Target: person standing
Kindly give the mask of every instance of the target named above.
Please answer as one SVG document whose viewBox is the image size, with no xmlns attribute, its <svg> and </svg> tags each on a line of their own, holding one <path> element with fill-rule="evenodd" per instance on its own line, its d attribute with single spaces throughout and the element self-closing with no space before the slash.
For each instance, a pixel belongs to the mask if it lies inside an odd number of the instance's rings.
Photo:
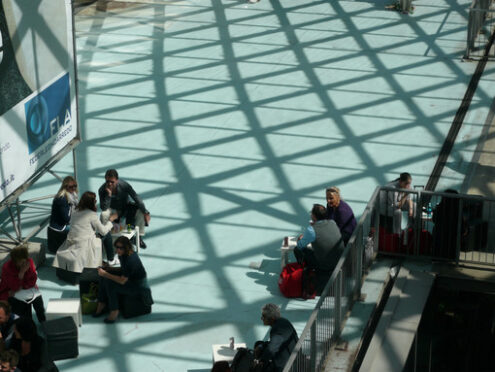
<svg viewBox="0 0 495 372">
<path fill-rule="evenodd" d="M 401 234 L 402 211 L 408 211 L 408 224 L 412 226 L 412 220 L 414 215 L 415 205 L 410 197 L 410 193 L 402 191 L 392 191 L 382 190 L 380 193 L 380 226 L 382 226 L 389 232 L 397 234 Z M 385 186 L 397 189 L 405 189 L 407 190 L 411 188 L 412 178 L 409 173 L 403 172 L 399 177 Z"/>
<path fill-rule="evenodd" d="M 115 169 L 108 169 L 105 174 L 105 183 L 99 189 L 100 206 L 103 216 L 109 215 L 111 210 L 116 211 L 119 218 L 125 218 L 127 224 L 134 225 L 139 227 L 140 236 L 145 235 L 145 226 L 148 225 L 151 218 L 150 213 L 146 208 L 142 200 L 129 183 L 119 178 L 118 173 Z M 109 234 L 104 240 L 104 244 L 111 244 L 111 238 Z M 140 248 L 146 248 L 146 245 L 142 239 L 140 239 Z M 129 200 L 131 199 L 135 202 L 133 203 Z"/>
</svg>

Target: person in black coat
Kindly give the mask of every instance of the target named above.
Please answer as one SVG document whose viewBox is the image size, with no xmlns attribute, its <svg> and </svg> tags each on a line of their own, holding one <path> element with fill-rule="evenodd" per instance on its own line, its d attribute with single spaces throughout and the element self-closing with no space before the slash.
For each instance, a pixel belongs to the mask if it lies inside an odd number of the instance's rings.
<svg viewBox="0 0 495 372">
<path fill-rule="evenodd" d="M 98 296 L 98 303 L 96 311 L 92 316 L 97 317 L 103 314 L 104 309 L 107 307 L 110 312 L 109 316 L 103 320 L 105 323 L 110 324 L 114 323 L 118 316 L 119 312 L 118 295 L 121 294 L 133 295 L 137 294 L 150 293 L 146 278 L 147 274 L 137 253 L 134 253 L 132 245 L 127 237 L 121 236 L 115 241 L 114 245 L 120 261 L 120 269 L 111 267 L 103 268 L 98 268 L 99 281 Z M 148 302 L 152 302 L 152 298 L 148 298 Z"/>
<path fill-rule="evenodd" d="M 268 342 L 260 341 L 256 342 L 254 349 L 256 360 L 263 365 L 263 371 L 281 372 L 285 366 L 294 348 L 298 341 L 298 335 L 291 323 L 286 319 L 281 317 L 280 309 L 277 305 L 269 303 L 263 306 L 261 318 L 264 325 L 271 326 L 270 333 L 270 338 Z"/>
<path fill-rule="evenodd" d="M 78 190 L 76 180 L 71 176 L 65 177 L 59 190 L 53 200 L 52 205 L 49 226 L 47 230 L 47 243 L 49 251 L 53 253 L 56 253 L 59 247 L 63 244 L 67 237 L 69 231 L 69 227 L 72 211 L 78 203 Z"/>
</svg>

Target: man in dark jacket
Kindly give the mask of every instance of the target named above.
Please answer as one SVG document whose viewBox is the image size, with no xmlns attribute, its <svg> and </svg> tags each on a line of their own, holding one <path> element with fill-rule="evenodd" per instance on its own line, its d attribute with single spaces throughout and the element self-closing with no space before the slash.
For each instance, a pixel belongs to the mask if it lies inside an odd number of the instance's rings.
<svg viewBox="0 0 495 372">
<path fill-rule="evenodd" d="M 258 341 L 255 345 L 255 356 L 258 361 L 263 364 L 263 371 L 281 372 L 285 366 L 298 340 L 298 335 L 291 323 L 286 319 L 281 317 L 279 306 L 270 303 L 263 306 L 261 319 L 264 325 L 271 326 L 270 333 L 270 340 L 267 342 Z"/>
<path fill-rule="evenodd" d="M 105 183 L 99 189 L 100 208 L 103 212 L 113 210 L 117 212 L 120 218 L 126 218 L 126 224 L 139 226 L 140 236 L 144 235 L 145 228 L 148 224 L 151 217 L 142 200 L 129 183 L 119 178 L 117 171 L 114 169 L 108 169 L 105 175 Z M 104 244 L 111 244 L 110 232 L 104 241 Z M 140 243 L 140 248 L 147 248 L 144 242 L 141 238 Z M 105 217 L 105 212 L 101 214 Z"/>
<path fill-rule="evenodd" d="M 327 220 L 327 212 L 325 206 L 318 204 L 314 204 L 311 213 L 311 218 L 312 222 L 307 228 L 304 233 L 300 235 L 295 249 L 294 254 L 298 262 L 305 262 L 307 267 L 316 271 L 316 291 L 319 295 L 325 286 L 340 258 L 344 250 L 344 245 L 341 233 L 335 221 L 331 220 Z"/>
</svg>

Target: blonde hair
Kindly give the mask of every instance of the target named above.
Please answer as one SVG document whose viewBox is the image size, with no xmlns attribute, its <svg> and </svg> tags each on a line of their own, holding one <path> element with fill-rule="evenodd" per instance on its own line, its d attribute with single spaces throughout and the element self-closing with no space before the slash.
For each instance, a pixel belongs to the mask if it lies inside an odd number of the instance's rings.
<svg viewBox="0 0 495 372">
<path fill-rule="evenodd" d="M 333 193 L 337 194 L 340 198 L 340 189 L 338 187 L 334 186 L 330 187 L 329 186 L 326 190 L 327 194 L 328 192 Z"/>
<path fill-rule="evenodd" d="M 77 184 L 76 180 L 71 176 L 67 176 L 63 179 L 62 184 L 56 195 L 56 198 L 65 197 L 67 200 L 68 198 L 68 194 L 67 187 L 69 183 L 73 182 Z M 78 189 L 76 186 L 76 193 L 78 193 Z"/>
</svg>

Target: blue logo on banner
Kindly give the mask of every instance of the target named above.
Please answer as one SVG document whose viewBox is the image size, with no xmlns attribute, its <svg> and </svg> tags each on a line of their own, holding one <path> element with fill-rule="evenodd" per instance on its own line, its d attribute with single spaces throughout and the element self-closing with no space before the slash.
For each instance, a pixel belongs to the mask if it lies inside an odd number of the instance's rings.
<svg viewBox="0 0 495 372">
<path fill-rule="evenodd" d="M 71 117 L 70 106 L 70 97 L 69 74 L 67 73 L 25 104 L 25 109 L 27 132 L 29 154 L 31 154 L 58 132 L 59 129 L 69 122 Z"/>
</svg>

